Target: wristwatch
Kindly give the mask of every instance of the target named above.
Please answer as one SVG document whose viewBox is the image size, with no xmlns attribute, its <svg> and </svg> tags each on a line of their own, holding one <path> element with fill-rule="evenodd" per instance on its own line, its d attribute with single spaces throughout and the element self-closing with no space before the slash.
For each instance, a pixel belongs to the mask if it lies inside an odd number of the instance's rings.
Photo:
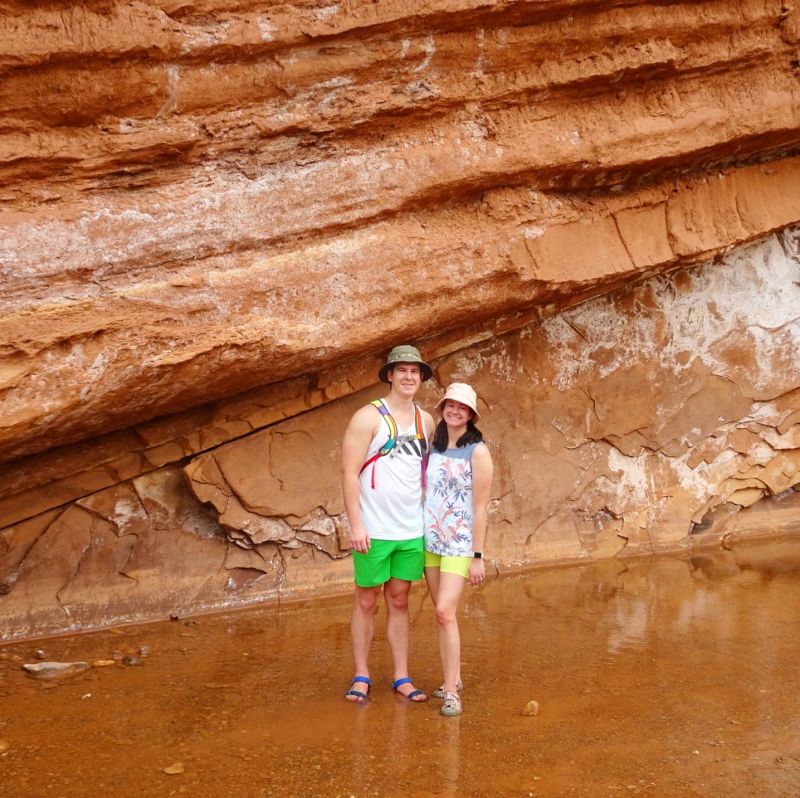
<svg viewBox="0 0 800 798">
<path fill-rule="evenodd" d="M 476 559 L 482 559 L 482 552 L 478 551 L 474 551 L 476 552 L 473 552 L 473 558 Z"/>
</svg>

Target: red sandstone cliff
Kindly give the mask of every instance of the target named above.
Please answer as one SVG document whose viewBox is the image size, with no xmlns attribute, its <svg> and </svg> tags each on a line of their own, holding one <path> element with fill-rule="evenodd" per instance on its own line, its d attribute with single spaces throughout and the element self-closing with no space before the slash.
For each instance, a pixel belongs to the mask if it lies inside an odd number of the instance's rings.
<svg viewBox="0 0 800 798">
<path fill-rule="evenodd" d="M 498 566 L 677 547 L 749 526 L 771 532 L 795 528 L 800 408 L 797 224 L 800 220 L 800 108 L 798 13 L 780 2 L 460 2 L 353 4 L 206 2 L 98 3 L 0 3 L 0 227 L 0 474 L 0 610 L 13 634 L 248 601 L 286 591 L 343 585 L 347 574 L 336 470 L 338 437 L 352 408 L 374 394 L 374 366 L 391 343 L 413 339 L 435 362 L 440 385 L 455 377 L 473 380 L 487 407 L 486 424 L 502 466 L 494 508 L 494 545 Z"/>
</svg>

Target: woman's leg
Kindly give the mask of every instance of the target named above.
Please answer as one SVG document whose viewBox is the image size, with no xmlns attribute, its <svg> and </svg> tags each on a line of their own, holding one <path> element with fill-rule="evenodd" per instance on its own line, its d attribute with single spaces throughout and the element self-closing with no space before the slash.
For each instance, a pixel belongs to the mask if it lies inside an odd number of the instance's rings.
<svg viewBox="0 0 800 798">
<path fill-rule="evenodd" d="M 440 567 L 438 566 L 425 566 L 425 576 L 430 596 L 433 602 L 435 611 L 439 587 L 440 575 Z M 432 691 L 432 695 L 438 698 L 444 698 L 444 682 L 439 687 Z"/>
<path fill-rule="evenodd" d="M 444 687 L 446 691 L 456 692 L 460 683 L 460 636 L 456 616 L 458 604 L 466 581 L 461 575 L 444 572 L 439 574 L 435 600 L 440 652 L 444 673 Z"/>
<path fill-rule="evenodd" d="M 424 571 L 425 577 L 431 597 L 435 608 L 438 593 L 440 570 L 439 566 L 425 566 Z"/>
</svg>

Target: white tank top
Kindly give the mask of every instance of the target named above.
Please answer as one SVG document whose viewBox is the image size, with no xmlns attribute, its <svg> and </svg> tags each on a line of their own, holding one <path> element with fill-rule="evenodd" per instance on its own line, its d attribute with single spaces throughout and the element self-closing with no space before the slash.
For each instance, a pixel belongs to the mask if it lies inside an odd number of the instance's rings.
<svg viewBox="0 0 800 798">
<path fill-rule="evenodd" d="M 386 540 L 407 540 L 423 536 L 422 475 L 422 459 L 427 449 L 427 429 L 425 440 L 416 440 L 416 424 L 413 418 L 409 427 L 399 428 L 395 448 L 366 467 L 360 474 L 360 510 L 363 525 L 371 538 Z M 381 424 L 368 449 L 365 460 L 369 460 L 389 439 L 388 425 L 381 416 Z"/>
</svg>

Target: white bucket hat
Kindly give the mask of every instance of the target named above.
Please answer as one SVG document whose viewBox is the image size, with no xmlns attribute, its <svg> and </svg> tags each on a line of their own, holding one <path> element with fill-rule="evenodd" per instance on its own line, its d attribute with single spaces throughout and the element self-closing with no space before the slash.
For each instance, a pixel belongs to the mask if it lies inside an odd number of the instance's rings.
<svg viewBox="0 0 800 798">
<path fill-rule="evenodd" d="M 450 399 L 461 403 L 469 407 L 475 414 L 473 420 L 476 421 L 480 419 L 480 415 L 477 409 L 477 396 L 475 390 L 469 385 L 465 383 L 452 383 L 447 388 L 445 394 L 437 404 L 436 409 L 440 411 L 442 406 L 446 400 Z"/>
</svg>

